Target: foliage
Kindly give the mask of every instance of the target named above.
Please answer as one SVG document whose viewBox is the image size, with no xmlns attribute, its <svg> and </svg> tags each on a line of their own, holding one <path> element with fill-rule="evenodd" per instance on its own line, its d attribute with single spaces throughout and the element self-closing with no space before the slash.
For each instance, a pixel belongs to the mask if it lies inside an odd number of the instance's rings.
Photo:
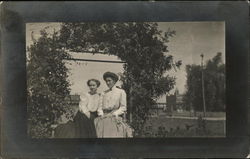
<svg viewBox="0 0 250 159">
<path fill-rule="evenodd" d="M 207 111 L 225 111 L 225 64 L 222 63 L 222 55 L 221 53 L 217 53 L 217 55 L 212 58 L 213 59 L 208 60 L 204 69 L 204 79 L 205 99 Z M 186 82 L 187 91 L 185 94 L 184 99 L 184 103 L 188 106 L 187 109 L 189 109 L 191 105 L 197 111 L 202 111 L 203 109 L 202 88 L 201 73 L 202 69 L 200 65 L 188 65 L 186 66 L 187 78 L 187 84 Z"/>
<path fill-rule="evenodd" d="M 41 37 L 31 45 L 28 49 L 27 73 L 28 103 L 28 117 L 29 127 L 28 131 L 30 136 L 38 138 L 46 137 L 50 137 L 50 126 L 64 113 L 68 110 L 67 103 L 64 102 L 65 97 L 69 95 L 69 83 L 67 80 L 68 74 L 68 70 L 65 65 L 64 59 L 69 57 L 68 53 L 64 51 L 59 47 L 58 40 L 58 33 L 54 32 L 51 36 L 45 30 L 41 30 Z"/>
<path fill-rule="evenodd" d="M 175 81 L 174 77 L 164 76 L 165 72 L 173 68 L 179 67 L 182 63 L 180 61 L 174 62 L 173 57 L 174 56 L 168 55 L 167 42 L 169 42 L 169 38 L 175 35 L 175 31 L 171 31 L 170 29 L 165 33 L 159 30 L 157 23 L 142 22 L 144 23 L 126 22 L 128 23 L 64 23 L 60 31 L 59 43 L 62 47 L 75 52 L 90 52 L 95 53 L 97 52 L 105 54 L 115 55 L 127 63 L 124 64 L 123 83 L 123 87 L 128 95 L 129 107 L 128 111 L 132 113 L 132 126 L 135 130 L 136 134 L 140 136 L 143 132 L 141 131 L 149 112 L 150 107 L 155 103 L 155 99 L 160 95 L 169 91 L 173 88 Z"/>
</svg>

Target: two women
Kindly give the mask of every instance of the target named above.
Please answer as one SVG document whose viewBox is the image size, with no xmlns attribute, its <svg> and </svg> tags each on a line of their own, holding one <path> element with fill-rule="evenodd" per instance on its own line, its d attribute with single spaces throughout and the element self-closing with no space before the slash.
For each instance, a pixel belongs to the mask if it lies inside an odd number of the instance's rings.
<svg viewBox="0 0 250 159">
<path fill-rule="evenodd" d="M 90 91 L 80 96 L 81 100 L 79 104 L 79 110 L 74 118 L 73 123 L 74 124 L 70 123 L 70 130 L 65 130 L 65 126 L 55 132 L 61 131 L 65 133 L 56 133 L 56 137 L 60 137 L 60 136 L 69 134 L 75 138 L 94 138 L 99 137 L 97 138 L 114 137 L 132 137 L 132 132 L 128 125 L 124 122 L 122 116 L 126 111 L 126 95 L 125 91 L 117 87 L 116 84 L 118 80 L 118 76 L 114 73 L 110 72 L 106 72 L 103 77 L 109 89 L 105 91 L 101 94 L 97 93 L 97 89 L 100 85 L 99 81 L 95 79 L 90 79 L 87 83 L 89 87 Z"/>
</svg>

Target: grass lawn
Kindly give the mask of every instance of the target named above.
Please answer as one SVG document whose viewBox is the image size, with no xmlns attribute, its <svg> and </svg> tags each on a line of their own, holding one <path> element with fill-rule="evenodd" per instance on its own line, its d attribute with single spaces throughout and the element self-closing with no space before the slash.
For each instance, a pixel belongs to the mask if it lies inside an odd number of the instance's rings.
<svg viewBox="0 0 250 159">
<path fill-rule="evenodd" d="M 194 116 L 198 117 L 199 115 L 203 116 L 203 112 L 201 112 L 197 111 L 196 114 L 196 116 L 194 112 L 186 111 L 182 111 L 176 112 L 178 111 L 173 111 L 172 114 L 172 116 L 176 116 L 189 117 L 196 117 Z M 224 112 L 206 112 L 206 117 L 216 117 L 221 118 L 226 117 L 226 113 Z M 155 110 L 156 109 L 152 110 L 153 114 L 155 115 L 159 114 L 157 115 L 162 116 L 170 115 L 170 113 L 165 112 L 161 109 Z"/>
<path fill-rule="evenodd" d="M 173 117 L 165 116 L 158 116 L 150 117 L 147 121 L 144 128 L 145 132 L 145 136 L 143 137 L 224 137 L 226 132 L 226 122 L 225 118 L 218 118 L 223 113 L 219 113 L 214 117 L 209 117 L 211 118 L 208 120 L 204 120 L 198 119 L 191 117 L 184 118 L 183 119 L 184 115 L 183 113 L 182 116 L 171 116 Z M 209 120 L 212 118 L 214 118 L 214 120 Z"/>
</svg>

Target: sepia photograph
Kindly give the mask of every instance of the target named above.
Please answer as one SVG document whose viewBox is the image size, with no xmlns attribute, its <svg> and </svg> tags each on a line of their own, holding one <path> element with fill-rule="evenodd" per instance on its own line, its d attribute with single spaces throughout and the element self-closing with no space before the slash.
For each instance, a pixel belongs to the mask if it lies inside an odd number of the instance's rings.
<svg viewBox="0 0 250 159">
<path fill-rule="evenodd" d="M 28 129 L 27 133 L 30 138 L 161 138 L 202 137 L 226 137 L 226 93 L 225 55 L 225 21 L 197 21 L 187 22 L 182 22 L 110 22 L 102 23 L 98 22 L 66 23 L 26 23 L 26 58 L 27 80 L 27 114 L 28 118 L 27 125 Z"/>
<path fill-rule="evenodd" d="M 117 1 L 103 2 L 9 2 L 1 4 L 1 50 L 0 57 L 2 62 L 1 95 L 1 155 L 5 158 L 39 158 L 43 157 L 52 158 L 245 158 L 249 153 L 248 118 L 247 114 L 248 98 L 248 76 L 249 30 L 248 26 L 249 6 L 247 2 L 202 1 L 174 2 L 141 1 L 135 2 L 121 2 Z"/>
</svg>

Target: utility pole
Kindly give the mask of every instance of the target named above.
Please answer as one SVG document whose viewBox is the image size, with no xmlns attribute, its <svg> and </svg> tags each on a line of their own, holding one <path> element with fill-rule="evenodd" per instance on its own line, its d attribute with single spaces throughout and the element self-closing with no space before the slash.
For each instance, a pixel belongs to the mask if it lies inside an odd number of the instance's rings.
<svg viewBox="0 0 250 159">
<path fill-rule="evenodd" d="M 203 103 L 203 116 L 206 117 L 206 108 L 205 97 L 204 82 L 204 76 L 203 61 L 204 55 L 203 54 L 199 55 L 201 56 L 201 66 L 202 80 L 202 89 Z"/>
<path fill-rule="evenodd" d="M 130 95 L 129 106 L 130 107 L 129 110 L 130 108 L 129 115 L 129 122 L 132 123 L 132 110 L 133 100 L 131 95 L 133 90 L 132 84 L 131 82 L 129 91 Z"/>
</svg>

